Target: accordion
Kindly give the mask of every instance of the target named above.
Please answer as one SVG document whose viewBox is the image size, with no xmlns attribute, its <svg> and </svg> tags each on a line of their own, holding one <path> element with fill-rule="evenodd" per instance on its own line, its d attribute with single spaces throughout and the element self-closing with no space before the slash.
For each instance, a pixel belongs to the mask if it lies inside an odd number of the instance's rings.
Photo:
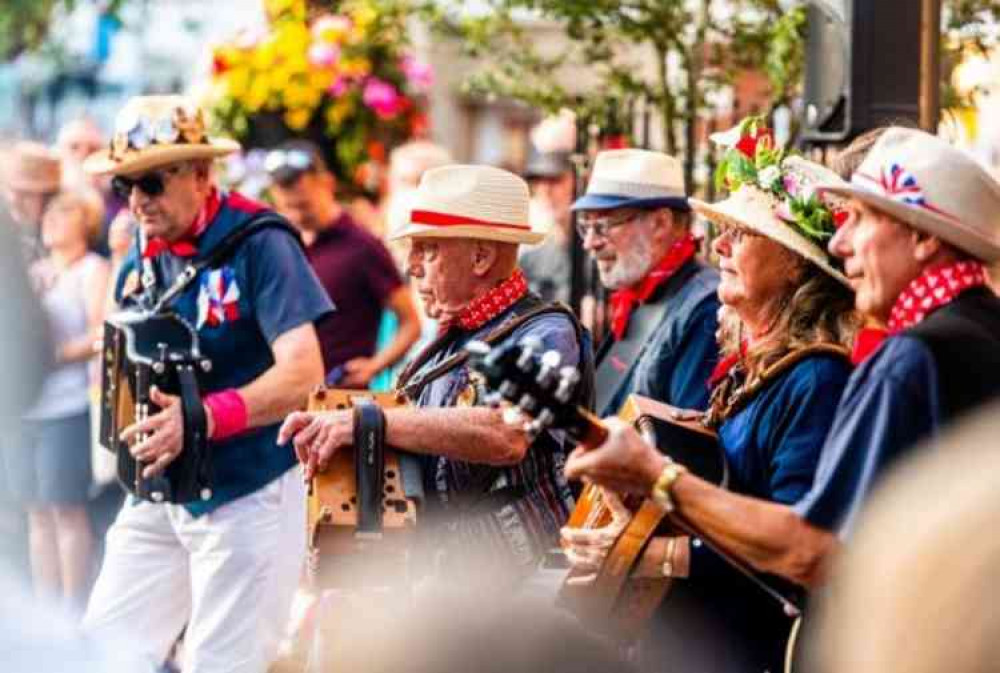
<svg viewBox="0 0 1000 673">
<path fill-rule="evenodd" d="M 211 462 L 207 444 L 206 420 L 197 375 L 210 370 L 211 362 L 200 355 L 197 333 L 176 314 L 125 311 L 109 317 L 105 322 L 102 355 L 102 383 L 99 439 L 102 445 L 117 455 L 117 476 L 122 485 L 136 497 L 154 502 L 183 503 L 212 498 Z M 130 445 L 119 438 L 125 428 L 160 411 L 150 398 L 150 389 L 155 386 L 162 392 L 180 397 L 183 417 L 183 450 L 160 475 L 143 479 L 142 472 L 146 464 L 130 455 Z M 131 445 L 143 441 L 147 436 L 141 435 L 131 440 Z"/>
</svg>

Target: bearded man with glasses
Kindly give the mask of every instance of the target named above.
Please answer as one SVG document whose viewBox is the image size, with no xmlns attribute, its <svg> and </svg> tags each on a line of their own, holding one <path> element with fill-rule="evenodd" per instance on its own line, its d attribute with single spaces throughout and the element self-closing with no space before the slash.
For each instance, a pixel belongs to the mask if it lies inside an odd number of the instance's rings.
<svg viewBox="0 0 1000 673">
<path fill-rule="evenodd" d="M 690 229 L 691 217 L 686 197 L 680 162 L 666 154 L 628 148 L 598 153 L 586 193 L 571 206 L 578 213 L 577 230 L 585 248 L 596 262 L 602 283 L 611 291 L 612 314 L 611 331 L 598 351 L 597 410 L 603 416 L 616 414 L 628 395 L 635 393 L 682 408 L 705 410 L 709 394 L 707 383 L 717 359 L 717 272 L 695 260 L 697 245 Z"/>
<path fill-rule="evenodd" d="M 276 446 L 278 421 L 301 404 L 324 376 L 315 323 L 333 308 L 307 261 L 295 230 L 261 204 L 216 187 L 211 160 L 239 150 L 237 142 L 206 136 L 201 109 L 178 95 L 133 98 L 119 114 L 110 147 L 88 156 L 83 168 L 94 174 L 113 176 L 112 185 L 137 220 L 142 234 L 121 267 L 114 297 L 123 307 L 154 305 L 182 274 L 224 247 L 236 232 L 260 225 L 212 266 L 206 266 L 165 306 L 197 330 L 201 353 L 212 362 L 210 370 L 199 376 L 214 474 L 209 498 L 180 504 L 158 503 L 129 496 L 107 536 L 107 553 L 84 619 L 84 629 L 93 637 L 130 645 L 159 665 L 186 626 L 184 672 L 265 671 L 276 655 L 300 574 L 305 548 L 305 501 L 303 480 L 291 448 Z M 184 451 L 181 400 L 153 389 L 150 396 L 159 411 L 123 430 L 122 440 L 140 437 L 129 449 L 148 479 L 164 470 Z"/>
</svg>

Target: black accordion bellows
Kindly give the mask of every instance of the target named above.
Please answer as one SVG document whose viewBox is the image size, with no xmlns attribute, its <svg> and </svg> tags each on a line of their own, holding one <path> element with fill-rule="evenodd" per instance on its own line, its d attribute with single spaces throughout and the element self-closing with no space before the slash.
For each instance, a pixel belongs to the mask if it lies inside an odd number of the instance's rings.
<svg viewBox="0 0 1000 673">
<path fill-rule="evenodd" d="M 200 355 L 197 333 L 180 317 L 171 313 L 151 313 L 126 311 L 109 317 L 104 326 L 100 439 L 102 445 L 117 455 L 117 475 L 123 486 L 136 497 L 155 502 L 183 503 L 210 499 L 212 492 L 212 469 L 207 443 L 206 419 L 198 382 L 199 375 L 210 370 L 210 362 Z M 154 386 L 163 392 L 181 397 L 184 430 L 183 451 L 159 476 L 147 479 L 140 476 L 146 464 L 133 459 L 127 444 L 119 439 L 122 431 L 131 424 L 157 413 L 160 409 L 150 401 L 150 389 Z"/>
</svg>

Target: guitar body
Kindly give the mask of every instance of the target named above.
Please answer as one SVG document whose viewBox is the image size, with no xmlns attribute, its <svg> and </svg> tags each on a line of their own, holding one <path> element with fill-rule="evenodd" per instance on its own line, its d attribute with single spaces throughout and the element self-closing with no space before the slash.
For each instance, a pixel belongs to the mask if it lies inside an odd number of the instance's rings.
<svg viewBox="0 0 1000 673">
<path fill-rule="evenodd" d="M 571 585 L 568 580 L 581 574 L 571 570 L 560 592 L 560 601 L 586 619 L 607 625 L 610 631 L 623 638 L 635 637 L 669 592 L 672 578 L 638 578 L 631 575 L 647 545 L 656 533 L 680 535 L 681 531 L 671 531 L 665 520 L 666 513 L 661 506 L 650 500 L 629 496 L 624 504 L 635 513 L 610 550 L 594 581 L 586 585 Z M 626 401 L 618 416 L 634 425 L 647 441 L 700 477 L 724 487 L 729 479 L 725 457 L 714 432 L 704 428 L 696 418 L 700 415 L 633 394 Z M 611 523 L 611 514 L 603 504 L 600 487 L 586 485 L 566 525 L 577 528 L 598 528 Z"/>
</svg>

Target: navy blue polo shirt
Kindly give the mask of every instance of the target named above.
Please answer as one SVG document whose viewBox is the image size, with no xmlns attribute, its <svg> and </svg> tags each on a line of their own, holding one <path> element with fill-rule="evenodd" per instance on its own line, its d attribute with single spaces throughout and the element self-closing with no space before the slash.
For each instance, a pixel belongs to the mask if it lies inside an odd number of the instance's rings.
<svg viewBox="0 0 1000 673">
<path fill-rule="evenodd" d="M 334 307 L 308 263 L 301 246 L 291 232 L 269 227 L 247 238 L 217 270 L 206 269 L 172 304 L 173 309 L 197 329 L 202 353 L 212 361 L 212 370 L 199 377 L 202 394 L 243 386 L 255 380 L 275 364 L 270 345 L 283 334 L 306 323 L 314 323 L 331 312 Z M 277 446 L 278 423 L 253 429 L 223 441 L 210 443 L 214 468 L 213 496 L 210 500 L 186 504 L 186 509 L 196 516 L 207 513 L 230 501 L 253 492 L 282 475 L 297 462 L 291 445 Z M 225 236 L 264 210 L 264 206 L 235 193 L 223 194 L 219 211 L 197 241 L 198 253 L 194 261 L 213 249 Z M 164 287 L 169 285 L 190 261 L 164 252 L 153 261 Z M 123 264 L 116 287 L 116 298 L 127 306 L 129 297 L 122 298 L 123 289 L 134 282 L 137 261 L 134 250 Z"/>
<path fill-rule="evenodd" d="M 878 476 L 901 454 L 927 436 L 943 422 L 936 366 L 931 352 L 920 340 L 904 334 L 889 339 L 855 371 L 840 403 L 835 420 L 824 446 L 813 489 L 794 509 L 812 524 L 826 529 L 839 531 L 842 537 L 847 536 L 863 503 L 867 498 Z"/>
</svg>

